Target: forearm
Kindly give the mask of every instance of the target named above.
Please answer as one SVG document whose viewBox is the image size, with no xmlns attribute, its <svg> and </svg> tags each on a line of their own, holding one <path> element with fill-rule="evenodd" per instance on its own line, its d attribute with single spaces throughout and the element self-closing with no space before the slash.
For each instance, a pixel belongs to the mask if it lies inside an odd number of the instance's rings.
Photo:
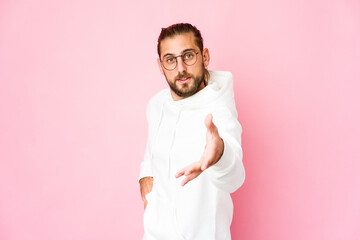
<svg viewBox="0 0 360 240">
<path fill-rule="evenodd" d="M 143 177 L 145 178 L 141 178 L 139 181 L 141 196 L 142 199 L 144 203 L 144 208 L 146 208 L 147 204 L 146 195 L 152 191 L 153 183 L 153 177 Z"/>
<path fill-rule="evenodd" d="M 143 161 L 140 166 L 140 171 L 138 179 L 139 183 L 141 179 L 148 177 L 152 177 L 153 175 L 152 171 L 151 162 L 149 161 Z"/>
<path fill-rule="evenodd" d="M 229 140 L 223 138 L 224 144 L 224 151 L 221 157 L 217 163 L 208 169 L 208 175 L 210 179 L 214 184 L 217 187 L 227 192 L 231 193 L 238 189 L 243 183 L 245 179 L 245 172 L 244 167 L 242 161 L 242 150 L 240 145 L 236 144 L 231 144 Z"/>
</svg>

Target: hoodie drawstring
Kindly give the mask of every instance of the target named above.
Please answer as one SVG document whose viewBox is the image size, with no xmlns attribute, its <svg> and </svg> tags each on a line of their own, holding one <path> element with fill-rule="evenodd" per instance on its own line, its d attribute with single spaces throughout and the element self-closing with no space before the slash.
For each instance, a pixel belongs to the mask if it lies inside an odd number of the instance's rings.
<svg viewBox="0 0 360 240">
<path fill-rule="evenodd" d="M 171 141 L 170 149 L 168 159 L 168 178 L 170 181 L 171 177 L 170 175 L 171 169 L 171 154 L 173 147 L 176 134 L 177 128 L 178 123 L 180 119 L 180 117 L 182 110 L 183 107 L 181 106 L 179 110 L 178 109 L 177 118 L 175 124 L 174 131 Z"/>
<path fill-rule="evenodd" d="M 160 118 L 158 122 L 156 130 L 152 140 L 152 143 L 155 143 L 158 137 L 159 129 L 160 128 L 163 116 L 163 113 L 164 103 L 162 103 L 161 108 Z M 150 151 L 150 154 L 152 160 L 153 158 L 153 149 L 155 144 L 152 144 Z"/>
</svg>

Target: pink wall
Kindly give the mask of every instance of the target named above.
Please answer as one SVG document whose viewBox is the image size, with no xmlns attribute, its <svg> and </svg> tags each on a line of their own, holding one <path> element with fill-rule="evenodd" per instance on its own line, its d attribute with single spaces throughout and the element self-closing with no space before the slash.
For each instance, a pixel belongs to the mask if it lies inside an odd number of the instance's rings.
<svg viewBox="0 0 360 240">
<path fill-rule="evenodd" d="M 244 163 L 247 177 L 244 186 L 234 194 L 235 209 L 232 227 L 233 239 L 262 240 L 344 239 L 351 240 L 359 239 L 360 204 L 359 100 L 360 60 L 360 2 L 355 0 L 269 1 L 183 1 L 165 4 L 161 1 L 47 1 L 43 0 L 23 1 L 1 0 L 0 5 L 0 240 L 140 239 L 142 235 L 142 207 L 137 180 L 139 167 L 144 152 L 146 137 L 145 107 L 148 99 L 166 85 L 156 66 L 156 40 L 161 28 L 176 22 L 192 22 L 203 32 L 206 46 L 210 49 L 212 70 L 230 70 L 234 73 L 236 101 L 243 133 Z"/>
</svg>

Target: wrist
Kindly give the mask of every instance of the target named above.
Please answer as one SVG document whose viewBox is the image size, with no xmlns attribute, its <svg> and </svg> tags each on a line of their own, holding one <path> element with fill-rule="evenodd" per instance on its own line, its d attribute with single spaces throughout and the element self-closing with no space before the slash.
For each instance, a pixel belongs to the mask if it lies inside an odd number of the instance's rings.
<svg viewBox="0 0 360 240">
<path fill-rule="evenodd" d="M 220 146 L 218 151 L 219 153 L 217 160 L 215 163 L 216 164 L 222 157 L 224 153 L 224 142 L 222 138 L 220 138 L 221 142 L 220 140 Z"/>
</svg>

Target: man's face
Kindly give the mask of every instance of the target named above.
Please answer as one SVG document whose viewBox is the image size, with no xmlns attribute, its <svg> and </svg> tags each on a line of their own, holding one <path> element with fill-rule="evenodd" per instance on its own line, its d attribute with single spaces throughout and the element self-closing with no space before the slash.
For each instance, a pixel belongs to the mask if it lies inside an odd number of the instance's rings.
<svg viewBox="0 0 360 240">
<path fill-rule="evenodd" d="M 163 67 L 159 58 L 158 62 L 160 70 L 165 77 L 170 87 L 172 96 L 174 100 L 179 100 L 190 96 L 194 94 L 200 90 L 205 87 L 205 68 L 208 64 L 209 60 L 209 56 L 208 49 L 204 49 L 202 56 L 201 53 L 195 42 L 195 38 L 191 32 L 190 33 L 182 34 L 170 38 L 166 38 L 161 41 L 160 49 L 161 59 L 162 60 L 167 56 L 178 56 L 189 50 L 189 49 L 198 52 L 197 56 L 197 60 L 195 64 L 190 66 L 186 65 L 179 56 L 177 59 L 177 64 L 176 68 L 172 70 L 168 70 Z"/>
</svg>

